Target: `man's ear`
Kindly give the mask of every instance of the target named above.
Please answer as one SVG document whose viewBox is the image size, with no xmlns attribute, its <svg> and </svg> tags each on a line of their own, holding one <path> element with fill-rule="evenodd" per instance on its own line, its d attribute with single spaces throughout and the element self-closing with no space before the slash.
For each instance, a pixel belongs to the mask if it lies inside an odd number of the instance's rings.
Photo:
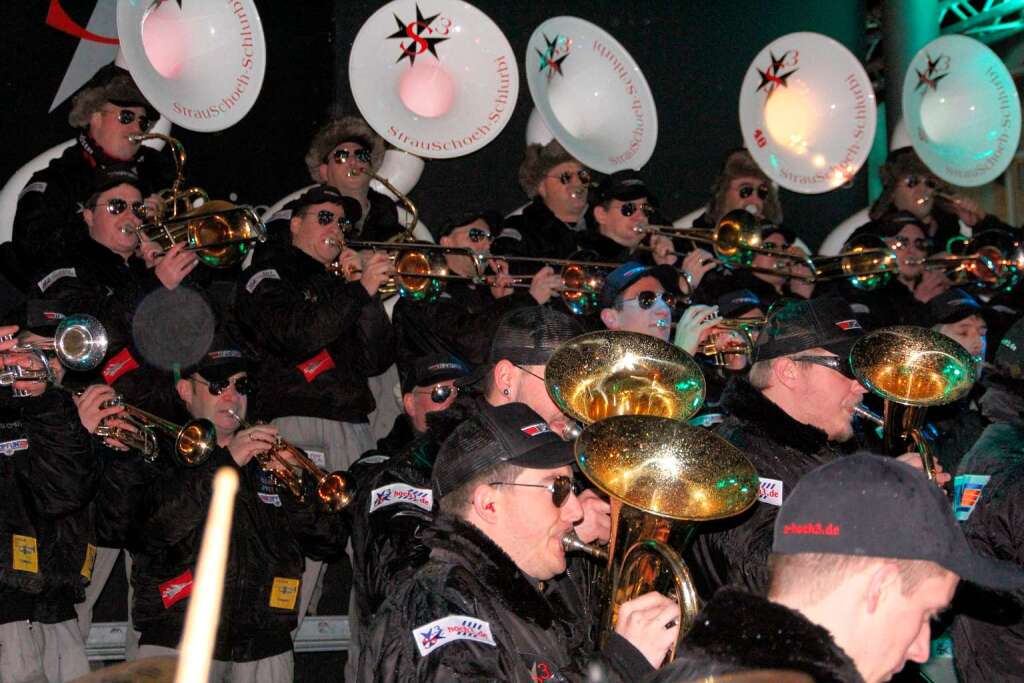
<svg viewBox="0 0 1024 683">
<path fill-rule="evenodd" d="M 189 405 L 192 401 L 194 390 L 192 382 L 186 379 L 179 379 L 176 383 L 175 387 L 178 395 L 185 404 Z"/>
<path fill-rule="evenodd" d="M 600 224 L 607 223 L 608 212 L 606 208 L 601 205 L 596 205 L 593 210 L 593 214 L 596 221 Z"/>
<path fill-rule="evenodd" d="M 509 400 L 515 400 L 515 393 L 513 388 L 515 385 L 514 378 L 515 374 L 513 370 L 515 366 L 507 360 L 503 359 L 496 364 L 493 371 L 494 375 L 495 385 L 499 393 L 505 396 L 505 389 L 510 389 L 511 395 L 506 396 Z"/>
<path fill-rule="evenodd" d="M 326 183 L 328 179 L 328 167 L 327 163 L 323 163 L 319 165 L 318 170 L 319 179 L 321 183 Z"/>
<path fill-rule="evenodd" d="M 796 362 L 786 357 L 780 357 L 771 361 L 772 374 L 778 383 L 792 389 L 799 382 L 801 369 Z"/>
<path fill-rule="evenodd" d="M 291 235 L 293 236 L 297 235 L 301 225 L 302 218 L 297 214 L 293 213 L 289 223 L 290 231 Z"/>
<path fill-rule="evenodd" d="M 874 614 L 883 602 L 894 595 L 893 591 L 902 592 L 902 583 L 897 565 L 891 562 L 880 562 L 873 570 L 868 581 L 865 593 L 865 606 L 868 612 Z"/>
<path fill-rule="evenodd" d="M 613 308 L 605 308 L 600 311 L 600 318 L 605 327 L 610 330 L 614 330 L 618 329 L 618 312 Z"/>
<path fill-rule="evenodd" d="M 84 208 L 82 212 L 82 216 L 88 228 L 91 229 L 93 226 L 95 217 L 93 209 L 88 208 Z"/>
<path fill-rule="evenodd" d="M 490 524 L 497 524 L 499 517 L 499 512 L 502 508 L 498 488 L 487 484 L 480 484 L 474 489 L 471 504 L 473 508 L 475 515 L 484 522 Z"/>
<path fill-rule="evenodd" d="M 446 247 L 452 246 L 452 241 L 450 236 L 446 236 L 440 237 L 439 244 Z"/>
<path fill-rule="evenodd" d="M 405 414 L 411 416 L 413 411 L 413 404 L 414 398 L 412 393 L 404 393 L 402 396 L 402 404 Z"/>
</svg>

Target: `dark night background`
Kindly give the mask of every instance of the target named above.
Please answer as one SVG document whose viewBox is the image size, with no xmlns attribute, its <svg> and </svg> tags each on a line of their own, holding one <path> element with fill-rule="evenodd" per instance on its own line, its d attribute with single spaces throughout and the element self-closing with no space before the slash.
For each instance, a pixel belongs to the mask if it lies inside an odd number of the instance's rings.
<svg viewBox="0 0 1024 683">
<path fill-rule="evenodd" d="M 427 226 L 439 226 L 446 216 L 469 206 L 491 206 L 507 212 L 526 201 L 515 180 L 531 105 L 522 61 L 529 35 L 545 18 L 566 14 L 588 19 L 611 33 L 637 60 L 654 92 L 660 119 L 657 151 L 643 170 L 671 218 L 703 205 L 724 153 L 741 142 L 737 113 L 738 92 L 745 70 L 759 50 L 772 39 L 793 31 L 818 31 L 839 40 L 860 57 L 864 50 L 864 0 L 840 0 L 816 3 L 792 0 L 769 3 L 751 0 L 727 2 L 642 2 L 626 5 L 618 0 L 592 0 L 521 4 L 482 0 L 474 3 L 502 28 L 520 61 L 520 93 L 514 116 L 499 138 L 472 156 L 429 162 L 412 195 Z M 270 204 L 310 181 L 302 159 L 313 131 L 334 110 L 357 114 L 348 89 L 348 53 L 359 27 L 383 3 L 358 0 L 337 3 L 324 0 L 279 1 L 257 0 L 268 48 L 268 68 L 260 99 L 243 121 L 220 133 L 195 133 L 173 128 L 188 152 L 187 181 L 223 198 L 234 192 L 241 203 Z M 44 24 L 48 1 L 5 3 L 0 15 L 9 37 L 1 46 L 4 154 L 0 160 L 1 181 L 42 151 L 72 136 L 66 122 L 69 100 L 48 115 L 47 110 L 79 41 Z M 814 248 L 831 227 L 866 204 L 866 185 L 862 172 L 853 188 L 815 196 L 804 196 L 782 191 L 787 220 Z M 115 0 L 62 0 L 61 4 L 72 18 L 84 27 L 96 3 Z"/>
</svg>

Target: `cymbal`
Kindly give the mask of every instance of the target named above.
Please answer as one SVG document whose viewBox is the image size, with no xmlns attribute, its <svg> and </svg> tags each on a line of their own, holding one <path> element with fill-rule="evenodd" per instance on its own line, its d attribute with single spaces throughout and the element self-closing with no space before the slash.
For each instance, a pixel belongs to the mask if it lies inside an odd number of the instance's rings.
<svg viewBox="0 0 1024 683">
<path fill-rule="evenodd" d="M 575 451 L 580 468 L 587 477 L 606 493 L 629 506 L 667 518 L 692 521 L 711 520 L 734 516 L 754 504 L 758 490 L 758 479 L 755 469 L 741 451 L 722 438 L 705 429 L 674 420 L 653 416 L 627 415 L 610 417 L 586 428 L 576 442 Z"/>
<path fill-rule="evenodd" d="M 126 662 L 97 670 L 85 676 L 75 679 L 72 683 L 169 683 L 174 680 L 176 669 L 177 657 L 171 656 L 157 656 Z"/>
</svg>

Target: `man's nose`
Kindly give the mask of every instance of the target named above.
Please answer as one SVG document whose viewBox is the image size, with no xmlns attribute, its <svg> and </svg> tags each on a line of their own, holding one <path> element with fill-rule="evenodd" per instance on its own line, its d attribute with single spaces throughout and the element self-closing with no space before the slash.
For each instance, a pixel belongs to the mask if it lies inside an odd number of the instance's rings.
<svg viewBox="0 0 1024 683">
<path fill-rule="evenodd" d="M 578 498 L 574 492 L 570 494 L 560 509 L 562 519 L 571 523 L 575 523 L 583 519 L 583 510 Z"/>
<path fill-rule="evenodd" d="M 907 652 L 907 658 L 912 661 L 919 663 L 923 663 L 929 660 L 930 654 L 930 624 L 925 622 Z"/>
<path fill-rule="evenodd" d="M 851 382 L 851 388 L 854 393 L 860 395 L 867 393 L 867 387 L 854 378 Z"/>
</svg>

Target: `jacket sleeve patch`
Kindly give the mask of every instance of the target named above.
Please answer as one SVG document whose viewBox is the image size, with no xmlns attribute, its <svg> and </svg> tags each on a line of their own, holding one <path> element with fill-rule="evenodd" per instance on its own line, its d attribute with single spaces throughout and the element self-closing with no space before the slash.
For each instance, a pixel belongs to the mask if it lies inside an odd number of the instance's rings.
<svg viewBox="0 0 1024 683">
<path fill-rule="evenodd" d="M 27 450 L 29 446 L 29 442 L 28 439 L 23 438 L 2 442 L 0 442 L 0 455 L 7 456 L 12 456 L 15 452 Z"/>
<path fill-rule="evenodd" d="M 258 272 L 251 276 L 246 285 L 246 289 L 248 293 L 252 294 L 261 282 L 267 279 L 271 279 L 280 280 L 281 278 L 275 269 L 266 269 Z"/>
<path fill-rule="evenodd" d="M 369 512 L 372 513 L 376 510 L 397 503 L 404 503 L 416 506 L 428 512 L 433 509 L 433 493 L 431 489 L 422 489 L 399 483 L 389 485 L 375 489 L 371 493 Z"/>
<path fill-rule="evenodd" d="M 37 285 L 41 292 L 45 292 L 52 284 L 65 277 L 77 277 L 76 269 L 72 267 L 73 268 L 63 268 L 57 269 L 51 272 L 42 279 L 38 281 Z"/>
<path fill-rule="evenodd" d="M 421 626 L 414 628 L 411 632 L 417 647 L 421 656 L 425 656 L 449 643 L 461 640 L 465 640 L 485 644 L 496 647 L 489 623 L 466 615 L 450 615 Z"/>
<path fill-rule="evenodd" d="M 12 536 L 12 550 L 13 570 L 35 573 L 39 573 L 38 556 L 38 550 L 36 538 L 29 536 L 14 534 Z"/>
<path fill-rule="evenodd" d="M 757 499 L 761 502 L 776 506 L 781 506 L 783 502 L 783 481 L 761 477 L 759 480 L 759 489 Z"/>
<path fill-rule="evenodd" d="M 973 511 L 980 500 L 984 489 L 991 479 L 990 475 L 977 475 L 968 474 L 956 476 L 954 480 L 954 513 L 957 520 L 962 522 L 968 520 Z"/>
<path fill-rule="evenodd" d="M 46 191 L 47 187 L 47 182 L 43 181 L 36 181 L 26 185 L 19 194 L 18 198 L 18 202 L 26 195 L 30 193 L 37 192 L 42 193 Z"/>
</svg>

